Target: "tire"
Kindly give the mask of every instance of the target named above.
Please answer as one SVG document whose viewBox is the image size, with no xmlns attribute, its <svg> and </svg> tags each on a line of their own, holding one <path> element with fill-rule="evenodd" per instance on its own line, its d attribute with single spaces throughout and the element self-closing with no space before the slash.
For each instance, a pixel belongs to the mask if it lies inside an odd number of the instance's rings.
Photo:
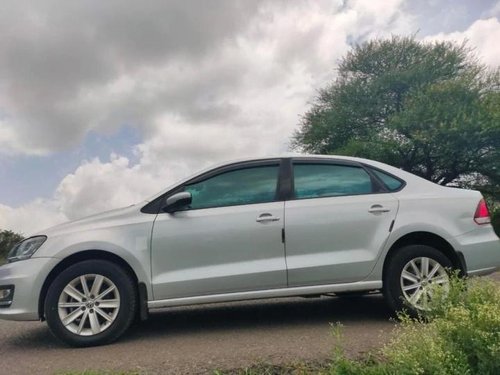
<svg viewBox="0 0 500 375">
<path fill-rule="evenodd" d="M 452 269 L 453 265 L 450 259 L 438 250 L 432 247 L 424 245 L 410 245 L 398 249 L 391 257 L 388 262 L 383 282 L 383 293 L 386 300 L 391 309 L 396 312 L 403 310 L 407 311 L 409 315 L 414 317 L 419 315 L 426 310 L 426 304 L 429 298 L 429 285 L 433 283 L 436 284 L 441 284 L 446 288 L 448 284 L 448 271 Z M 432 275 L 435 267 L 438 270 Z M 425 275 L 425 269 L 427 269 L 427 275 Z"/>
<path fill-rule="evenodd" d="M 103 260 L 87 260 L 75 264 L 62 271 L 54 280 L 49 287 L 44 306 L 46 319 L 50 330 L 56 337 L 67 344 L 77 347 L 84 347 L 108 344 L 116 340 L 129 328 L 136 314 L 138 303 L 136 286 L 130 275 L 119 266 L 109 261 Z"/>
</svg>

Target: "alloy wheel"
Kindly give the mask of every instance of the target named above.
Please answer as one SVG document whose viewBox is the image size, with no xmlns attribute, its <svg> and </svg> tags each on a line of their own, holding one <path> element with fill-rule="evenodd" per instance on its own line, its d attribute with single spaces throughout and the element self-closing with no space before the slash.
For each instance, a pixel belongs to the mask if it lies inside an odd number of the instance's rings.
<svg viewBox="0 0 500 375">
<path fill-rule="evenodd" d="M 75 334 L 82 336 L 90 336 L 98 334 L 109 328 L 116 319 L 120 308 L 120 295 L 117 287 L 110 279 L 98 274 L 86 274 L 75 278 L 66 285 L 59 296 L 58 305 L 58 313 L 61 322 L 66 329 Z"/>
<path fill-rule="evenodd" d="M 420 257 L 410 260 L 403 268 L 400 279 L 402 293 L 407 302 L 414 308 L 418 310 L 429 310 L 429 304 L 438 285 L 442 288 L 444 295 L 446 295 L 449 289 L 449 278 L 445 268 L 440 263 L 433 259 L 428 257 Z"/>
</svg>

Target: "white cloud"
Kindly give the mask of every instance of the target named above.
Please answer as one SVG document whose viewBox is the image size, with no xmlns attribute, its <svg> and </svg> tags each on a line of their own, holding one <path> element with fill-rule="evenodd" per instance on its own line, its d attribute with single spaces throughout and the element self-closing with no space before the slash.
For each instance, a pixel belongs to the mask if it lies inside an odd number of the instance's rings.
<svg viewBox="0 0 500 375">
<path fill-rule="evenodd" d="M 80 100 L 81 94 L 96 88 L 103 92 L 122 77 L 133 76 L 143 70 L 160 70 L 174 60 L 201 61 L 225 43 L 231 43 L 232 36 L 244 30 L 259 6 L 260 1 L 171 1 L 155 0 L 144 2 L 113 0 L 89 3 L 85 2 L 50 1 L 35 2 L 20 0 L 5 0 L 0 3 L 0 82 L 1 111 L 9 118 L 0 125 L 0 131 L 15 130 L 16 142 L 10 151 L 28 154 L 40 154 L 75 146 L 90 129 L 117 128 L 131 114 L 148 115 L 158 102 L 148 103 L 136 93 L 131 104 L 140 105 L 140 109 L 129 111 L 122 99 L 120 90 L 110 90 L 105 100 L 112 108 L 88 106 L 89 102 Z M 117 115 L 112 123 L 104 121 L 108 112 Z M 2 141 L 0 150 L 5 149 Z"/>
<path fill-rule="evenodd" d="M 67 221 L 67 217 L 60 209 L 56 200 L 47 200 L 37 199 L 19 207 L 15 208 L 0 204 L 0 228 L 13 230 L 24 235 L 28 235 L 40 229 L 49 227 L 55 224 Z"/>
<path fill-rule="evenodd" d="M 242 102 L 238 95 L 273 87 L 275 83 L 293 84 L 292 70 L 301 69 L 301 80 L 306 79 L 308 85 L 320 81 L 347 49 L 347 41 L 371 36 L 403 31 L 408 27 L 407 17 L 400 10 L 402 0 L 389 0 L 382 2 L 350 1 L 218 1 L 202 2 L 152 1 L 144 3 L 116 1 L 98 3 L 50 1 L 37 3 L 5 0 L 0 6 L 0 43 L 2 47 L 0 58 L 0 97 L 5 98 L 1 109 L 7 117 L 0 125 L 0 134 L 9 133 L 9 139 L 0 136 L 0 150 L 28 154 L 43 154 L 76 146 L 89 130 L 101 131 L 115 129 L 124 123 L 133 124 L 147 131 L 154 127 L 153 119 L 165 112 L 176 113 L 192 122 L 208 117 L 230 122 L 232 113 L 237 113 Z"/>
<path fill-rule="evenodd" d="M 500 23 L 497 17 L 486 19 L 480 19 L 475 22 L 466 30 L 462 32 L 445 33 L 441 33 L 424 38 L 425 41 L 447 41 L 460 42 L 467 41 L 470 47 L 475 48 L 475 52 L 480 60 L 484 63 L 495 68 L 500 65 L 500 50 L 498 46 L 500 38 Z"/>
<path fill-rule="evenodd" d="M 152 175 L 143 172 L 139 165 L 131 167 L 128 158 L 112 155 L 110 162 L 103 163 L 96 159 L 84 163 L 77 168 L 75 172 L 66 176 L 61 182 L 55 194 L 55 200 L 67 218 L 72 219 L 85 216 L 108 209 L 128 205 L 142 200 L 146 197 L 153 194 L 158 188 L 157 182 Z"/>
</svg>

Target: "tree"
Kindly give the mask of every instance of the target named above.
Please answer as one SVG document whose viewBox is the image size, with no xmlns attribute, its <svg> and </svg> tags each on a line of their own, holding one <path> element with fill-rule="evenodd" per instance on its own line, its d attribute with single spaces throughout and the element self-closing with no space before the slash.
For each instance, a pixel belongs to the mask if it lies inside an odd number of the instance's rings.
<svg viewBox="0 0 500 375">
<path fill-rule="evenodd" d="M 302 118 L 299 130 L 293 136 L 292 143 L 294 148 L 311 153 L 340 154 L 370 158 L 391 164 L 440 184 L 461 183 L 465 179 L 497 190 L 500 183 L 500 86 L 499 71 L 489 71 L 476 60 L 471 50 L 464 44 L 459 45 L 448 42 L 426 43 L 417 41 L 412 37 L 401 37 L 395 36 L 390 39 L 369 41 L 356 46 L 342 59 L 338 68 L 338 77 L 333 83 L 322 89 L 310 109 Z"/>
<path fill-rule="evenodd" d="M 24 239 L 25 238 L 21 235 L 12 231 L 8 230 L 0 230 L 0 261 L 1 261 L 7 257 L 8 253 L 14 245 Z"/>
</svg>

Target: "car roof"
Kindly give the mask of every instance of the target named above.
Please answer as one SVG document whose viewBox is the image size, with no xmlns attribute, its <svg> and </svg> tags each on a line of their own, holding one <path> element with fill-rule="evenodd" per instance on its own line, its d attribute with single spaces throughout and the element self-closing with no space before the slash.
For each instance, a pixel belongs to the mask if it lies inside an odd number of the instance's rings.
<svg viewBox="0 0 500 375">
<path fill-rule="evenodd" d="M 268 155 L 260 157 L 254 157 L 240 158 L 231 160 L 227 160 L 223 162 L 215 164 L 208 168 L 208 170 L 227 165 L 246 162 L 253 162 L 290 158 L 295 159 L 322 159 L 339 160 L 352 161 L 370 164 L 374 162 L 373 160 L 362 158 L 350 156 L 338 155 L 314 154 L 290 153 L 282 153 L 284 154 Z"/>
</svg>

